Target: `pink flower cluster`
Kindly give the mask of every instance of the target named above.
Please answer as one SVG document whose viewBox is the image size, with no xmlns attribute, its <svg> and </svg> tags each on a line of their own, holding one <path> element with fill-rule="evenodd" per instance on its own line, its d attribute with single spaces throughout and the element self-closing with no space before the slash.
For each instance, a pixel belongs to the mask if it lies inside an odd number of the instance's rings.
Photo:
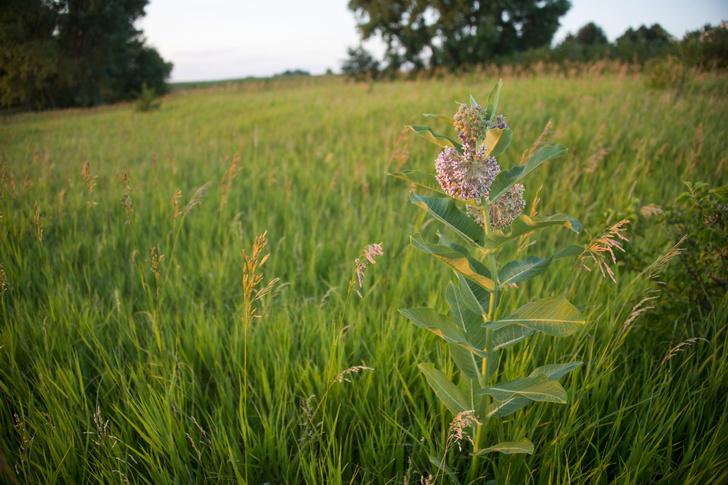
<svg viewBox="0 0 728 485">
<path fill-rule="evenodd" d="M 485 222 L 480 199 L 488 196 L 491 185 L 501 170 L 496 158 L 485 155 L 486 146 L 480 142 L 485 138 L 488 128 L 508 129 L 504 115 L 498 115 L 492 124 L 487 120 L 485 108 L 478 105 L 472 107 L 462 104 L 453 118 L 455 127 L 458 131 L 458 138 L 462 145 L 462 151 L 452 147 L 447 147 L 440 153 L 435 161 L 436 177 L 445 193 L 455 198 L 474 201 L 475 206 L 468 205 L 466 212 L 484 227 Z M 504 229 L 525 209 L 525 201 L 523 196 L 524 186 L 517 184 L 512 187 L 495 203 L 489 209 L 490 230 Z"/>
</svg>

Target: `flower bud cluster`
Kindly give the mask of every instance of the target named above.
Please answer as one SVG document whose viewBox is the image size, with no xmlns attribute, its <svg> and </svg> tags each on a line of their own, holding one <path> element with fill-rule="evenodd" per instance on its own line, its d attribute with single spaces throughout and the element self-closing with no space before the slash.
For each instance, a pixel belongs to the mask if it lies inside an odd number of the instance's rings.
<svg viewBox="0 0 728 485">
<path fill-rule="evenodd" d="M 488 213 L 490 224 L 490 230 L 498 230 L 503 229 L 510 225 L 522 212 L 526 205 L 524 197 L 524 187 L 520 184 L 515 184 L 495 203 L 489 208 Z M 480 200 L 475 200 L 475 206 L 468 205 L 466 209 L 468 215 L 472 217 L 481 227 L 485 227 L 485 221 Z"/>
<path fill-rule="evenodd" d="M 489 123 L 486 117 L 486 111 L 480 104 L 469 108 L 466 104 L 462 104 L 453 118 L 455 128 L 458 132 L 460 141 L 465 145 L 467 140 L 469 145 L 476 146 L 479 140 L 483 139 L 487 130 L 490 128 Z"/>
</svg>

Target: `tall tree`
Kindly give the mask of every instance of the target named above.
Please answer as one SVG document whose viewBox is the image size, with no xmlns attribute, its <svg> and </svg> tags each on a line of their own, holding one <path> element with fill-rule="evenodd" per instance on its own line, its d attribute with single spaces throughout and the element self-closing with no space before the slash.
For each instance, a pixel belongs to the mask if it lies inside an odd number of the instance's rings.
<svg viewBox="0 0 728 485">
<path fill-rule="evenodd" d="M 374 35 L 381 35 L 387 45 L 387 53 L 385 57 L 411 63 L 414 68 L 439 65 L 456 66 L 481 63 L 522 51 L 549 44 L 559 25 L 559 18 L 567 12 L 570 6 L 569 0 L 351 0 L 348 6 L 355 14 L 360 32 L 364 40 Z"/>
<path fill-rule="evenodd" d="M 127 99 L 145 82 L 159 91 L 164 89 L 164 82 L 171 72 L 172 65 L 164 62 L 155 50 L 145 45 L 140 31 L 134 27 L 134 22 L 142 16 L 148 0 L 3 0 L 0 4 L 0 105 L 22 105 L 28 108 L 64 106 L 87 106 Z"/>
</svg>

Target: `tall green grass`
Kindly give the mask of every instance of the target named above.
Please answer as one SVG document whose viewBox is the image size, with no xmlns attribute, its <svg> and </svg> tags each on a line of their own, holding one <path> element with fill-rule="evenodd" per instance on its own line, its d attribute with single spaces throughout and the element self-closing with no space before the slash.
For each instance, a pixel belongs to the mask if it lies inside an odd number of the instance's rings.
<svg viewBox="0 0 728 485">
<path fill-rule="evenodd" d="M 427 217 L 407 201 L 408 186 L 383 174 L 403 166 L 430 172 L 438 149 L 401 132 L 403 125 L 422 121 L 412 113 L 454 112 L 454 101 L 483 98 L 496 79 L 471 75 L 376 84 L 349 84 L 332 77 L 284 83 L 250 83 L 197 92 L 184 90 L 166 97 L 159 111 L 141 115 L 127 105 L 0 118 L 1 162 L 5 168 L 0 205 L 0 259 L 8 284 L 0 300 L 0 429 L 0 477 L 20 483 L 202 483 L 413 483 L 436 473 L 427 456 L 442 453 L 451 416 L 440 404 L 415 366 L 423 361 L 454 369 L 436 339 L 414 329 L 396 309 L 417 306 L 445 307 L 437 288 L 451 276 L 408 246 L 408 237 Z M 483 464 L 482 476 L 504 483 L 718 483 L 728 481 L 728 367 L 725 302 L 706 315 L 697 309 L 647 324 L 647 297 L 671 298 L 639 266 L 619 264 L 616 284 L 581 269 L 565 283 L 576 304 L 591 307 L 579 337 L 518 344 L 501 365 L 506 377 L 521 375 L 562 355 L 586 363 L 566 381 L 569 405 L 534 405 L 487 431 L 492 439 L 526 435 L 537 445 L 534 456 L 501 456 Z M 722 79 L 708 79 L 690 91 L 648 90 L 642 76 L 621 72 L 596 76 L 587 74 L 506 78 L 501 105 L 518 136 L 502 166 L 513 166 L 551 118 L 555 133 L 551 140 L 572 148 L 567 157 L 539 169 L 525 190 L 530 202 L 542 182 L 540 213 L 567 211 L 585 224 L 581 243 L 618 218 L 648 204 L 670 204 L 682 190 L 681 180 L 726 184 L 726 88 Z M 249 254 L 256 236 L 268 230 L 263 283 L 280 278 L 249 327 L 244 327 L 243 248 Z M 669 249 L 660 226 L 639 216 L 628 252 L 658 254 Z M 382 241 L 385 255 L 368 268 L 361 299 L 348 291 L 354 260 L 366 244 Z M 572 268 L 563 262 L 516 294 L 532 300 L 559 286 Z M 581 238 L 562 231 L 539 234 L 529 254 L 542 254 Z M 456 472 L 468 468 L 467 451 L 448 452 L 448 466 Z M 339 373 L 357 365 L 375 369 L 345 375 L 351 382 L 334 380 Z M 159 282 L 151 271 L 152 247 L 161 256 Z M 95 185 L 92 192 L 80 172 L 88 160 Z M 523 304 L 514 292 L 503 299 L 508 308 Z M 440 227 L 432 221 L 423 232 L 430 238 Z M 174 217 L 177 189 L 181 215 Z"/>
</svg>

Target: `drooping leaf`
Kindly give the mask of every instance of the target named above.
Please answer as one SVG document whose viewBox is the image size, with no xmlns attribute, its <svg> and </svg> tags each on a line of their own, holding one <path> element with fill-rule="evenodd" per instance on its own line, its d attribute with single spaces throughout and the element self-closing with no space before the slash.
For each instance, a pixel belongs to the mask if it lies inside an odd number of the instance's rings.
<svg viewBox="0 0 728 485">
<path fill-rule="evenodd" d="M 453 199 L 435 196 L 422 197 L 412 191 L 409 198 L 413 203 L 426 210 L 434 217 L 447 225 L 457 232 L 459 236 L 474 244 L 482 246 L 484 238 L 484 230 L 470 217 L 464 212 L 457 208 Z"/>
<path fill-rule="evenodd" d="M 490 322 L 483 324 L 495 332 L 494 336 L 500 332 L 504 332 L 507 327 L 515 325 L 543 332 L 552 335 L 561 337 L 570 335 L 578 331 L 585 322 L 584 317 L 572 304 L 562 297 L 547 297 L 527 304 L 519 308 L 513 313 L 494 322 Z"/>
<path fill-rule="evenodd" d="M 428 117 L 439 119 L 446 121 L 450 123 L 454 123 L 453 117 L 444 115 L 428 113 L 427 114 L 423 114 L 423 116 Z"/>
<path fill-rule="evenodd" d="M 506 401 L 516 396 L 524 397 L 534 401 L 545 402 L 566 403 L 567 395 L 565 390 L 558 381 L 550 379 L 544 375 L 537 375 L 539 376 L 521 378 L 506 382 L 502 382 L 488 388 L 478 391 L 478 395 L 488 394 L 497 401 Z"/>
<path fill-rule="evenodd" d="M 457 141 L 445 135 L 438 134 L 432 130 L 429 126 L 416 126 L 408 125 L 407 127 L 416 133 L 429 141 L 438 145 L 442 147 L 456 147 L 460 145 Z"/>
<path fill-rule="evenodd" d="M 510 325 L 500 329 L 493 334 L 493 349 L 504 349 L 512 346 L 532 335 L 536 331 L 535 329 L 518 325 Z"/>
<path fill-rule="evenodd" d="M 426 174 L 422 172 L 414 170 L 407 170 L 405 171 L 390 173 L 386 173 L 386 174 L 409 182 L 428 189 L 444 194 L 446 194 L 433 174 Z"/>
<path fill-rule="evenodd" d="M 521 440 L 512 442 L 502 442 L 490 447 L 483 449 L 471 454 L 473 456 L 481 456 L 489 453 L 498 452 L 506 454 L 515 454 L 519 453 L 532 454 L 534 450 L 534 444 L 529 440 L 525 438 Z"/>
<path fill-rule="evenodd" d="M 468 404 L 466 399 L 462 392 L 458 389 L 456 385 L 448 379 L 446 375 L 437 369 L 430 363 L 423 363 L 418 366 L 427 379 L 428 383 L 438 397 L 449 410 L 455 415 L 465 411 L 469 410 Z"/>
<path fill-rule="evenodd" d="M 553 380 L 557 380 L 558 379 L 575 369 L 581 366 L 584 362 L 577 361 L 564 364 L 551 364 L 542 366 L 534 370 L 528 377 L 536 377 L 540 375 L 543 375 Z"/>
<path fill-rule="evenodd" d="M 449 246 L 439 245 L 432 245 L 425 242 L 419 232 L 410 237 L 410 241 L 412 246 L 428 254 L 432 255 L 444 263 L 455 271 L 474 281 L 490 291 L 494 290 L 495 285 L 492 279 L 490 279 L 490 273 L 481 262 L 471 257 L 468 251 L 461 246 L 453 245 Z"/>
<path fill-rule="evenodd" d="M 524 396 L 517 395 L 501 402 L 494 402 L 489 407 L 485 415 L 485 420 L 494 417 L 505 417 L 518 411 L 534 401 Z M 572 370 L 580 366 L 582 362 L 573 362 L 566 364 L 545 365 L 534 370 L 528 377 L 544 376 L 555 381 Z"/>
<path fill-rule="evenodd" d="M 576 245 L 569 245 L 551 256 L 544 259 L 534 256 L 527 257 L 524 261 L 515 260 L 505 264 L 499 273 L 499 278 L 501 285 L 505 285 L 524 281 L 544 273 L 552 261 L 569 257 L 578 256 L 583 252 L 584 248 Z"/>
<path fill-rule="evenodd" d="M 490 298 L 492 294 L 477 284 L 466 278 L 460 278 L 461 288 L 461 292 L 464 296 L 464 300 L 471 310 L 483 314 L 487 314 L 490 303 Z M 478 305 L 474 305 L 476 301 Z"/>
<path fill-rule="evenodd" d="M 563 156 L 567 153 L 568 149 L 560 144 L 555 146 L 543 147 L 527 161 L 525 165 L 518 165 L 497 175 L 490 188 L 489 200 L 489 205 L 500 199 L 510 187 L 516 183 L 527 174 L 546 161 Z"/>
<path fill-rule="evenodd" d="M 485 155 L 488 156 L 496 157 L 505 151 L 509 146 L 512 141 L 513 135 L 512 131 L 509 129 L 492 128 L 486 132 L 486 137 L 482 144 L 486 145 Z"/>
<path fill-rule="evenodd" d="M 567 214 L 563 213 L 547 216 L 536 216 L 533 218 L 523 214 L 517 217 L 510 226 L 510 230 L 507 234 L 502 230 L 491 231 L 486 238 L 485 246 L 492 251 L 524 235 L 536 230 L 546 227 L 556 225 L 567 227 L 577 233 L 581 231 L 581 224 L 578 220 Z"/>
<path fill-rule="evenodd" d="M 446 299 L 450 308 L 450 318 L 457 323 L 467 336 L 469 342 L 481 350 L 486 345 L 487 330 L 482 326 L 483 318 L 482 314 L 473 312 L 465 303 L 464 298 L 459 287 L 451 283 L 447 286 L 446 295 Z"/>
<path fill-rule="evenodd" d="M 472 343 L 466 334 L 452 319 L 445 315 L 441 315 L 429 308 L 414 308 L 412 309 L 400 309 L 399 311 L 416 325 L 434 333 L 448 342 L 460 345 L 482 357 L 486 356 L 485 351 L 480 349 Z"/>
</svg>

